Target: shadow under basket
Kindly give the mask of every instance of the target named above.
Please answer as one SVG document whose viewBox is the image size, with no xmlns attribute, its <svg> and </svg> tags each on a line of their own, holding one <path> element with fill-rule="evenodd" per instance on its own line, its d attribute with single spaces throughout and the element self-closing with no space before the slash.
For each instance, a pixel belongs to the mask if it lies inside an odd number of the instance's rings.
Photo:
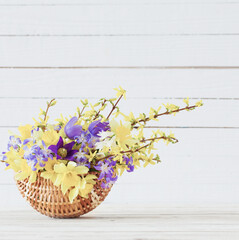
<svg viewBox="0 0 239 240">
<path fill-rule="evenodd" d="M 91 211 L 103 202 L 106 197 L 111 189 L 112 185 L 110 188 L 104 189 L 101 186 L 102 181 L 97 180 L 88 198 L 83 198 L 78 195 L 71 204 L 68 197 L 69 193 L 69 189 L 65 195 L 62 193 L 61 189 L 53 184 L 51 180 L 47 180 L 38 175 L 37 179 L 35 183 L 29 183 L 28 179 L 22 180 L 16 182 L 18 188 L 21 194 L 30 204 L 34 209 L 43 214 L 50 217 L 59 218 L 75 218 L 85 214 Z"/>
</svg>

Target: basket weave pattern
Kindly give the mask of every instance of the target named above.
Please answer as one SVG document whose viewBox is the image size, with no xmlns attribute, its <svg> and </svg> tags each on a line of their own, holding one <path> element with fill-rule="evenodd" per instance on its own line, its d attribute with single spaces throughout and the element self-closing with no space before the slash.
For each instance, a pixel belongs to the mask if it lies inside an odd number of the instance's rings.
<svg viewBox="0 0 239 240">
<path fill-rule="evenodd" d="M 104 189 L 100 186 L 102 181 L 97 181 L 92 190 L 88 198 L 83 198 L 78 195 L 71 204 L 68 197 L 69 193 L 69 189 L 65 195 L 62 193 L 61 189 L 53 184 L 51 180 L 44 179 L 39 174 L 37 179 L 35 183 L 29 183 L 27 179 L 21 181 L 17 181 L 17 186 L 21 194 L 30 204 L 34 209 L 41 213 L 50 217 L 59 218 L 71 218 L 78 217 L 91 211 L 97 207 L 102 202 L 108 194 L 112 187 Z"/>
</svg>

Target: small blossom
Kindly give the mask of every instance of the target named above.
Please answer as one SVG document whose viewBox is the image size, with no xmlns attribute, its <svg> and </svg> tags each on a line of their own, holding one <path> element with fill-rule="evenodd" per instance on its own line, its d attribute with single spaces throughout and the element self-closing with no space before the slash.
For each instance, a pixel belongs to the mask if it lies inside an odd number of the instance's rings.
<svg viewBox="0 0 239 240">
<path fill-rule="evenodd" d="M 134 170 L 133 159 L 131 155 L 131 157 L 123 156 L 123 160 L 126 164 L 128 166 L 128 170 L 126 171 L 130 172 L 133 172 Z"/>
<path fill-rule="evenodd" d="M 21 143 L 21 142 L 20 138 L 17 138 L 13 136 L 10 136 L 9 139 L 8 145 L 8 149 L 9 151 L 12 146 L 14 150 L 16 150 L 20 147 Z"/>
<path fill-rule="evenodd" d="M 3 161 L 7 161 L 7 157 L 6 154 L 5 156 L 6 152 L 2 152 L 3 156 L 2 159 Z M 9 166 L 9 163 L 5 162 L 6 167 Z"/>
<path fill-rule="evenodd" d="M 93 122 L 89 125 L 88 129 L 92 136 L 93 135 L 95 137 L 99 137 L 97 138 L 101 137 L 99 135 L 100 132 L 104 131 L 108 131 L 110 129 L 109 124 L 109 122 L 101 122 L 101 120 L 98 120 Z"/>
<path fill-rule="evenodd" d="M 82 149 L 88 144 L 87 139 L 87 132 L 84 131 L 83 130 L 79 136 L 75 136 L 74 139 L 78 144 L 81 144 L 81 149 Z"/>
<path fill-rule="evenodd" d="M 104 188 L 108 188 L 112 186 L 112 184 L 113 184 L 117 181 L 118 177 L 119 176 L 114 177 L 112 176 L 108 176 L 110 177 L 106 177 L 106 182 L 103 181 L 101 184 L 101 187 Z"/>
<path fill-rule="evenodd" d="M 27 161 L 27 164 L 31 167 L 33 171 L 35 171 L 37 170 L 36 166 L 38 163 L 40 167 L 44 167 L 46 162 L 48 161 L 49 154 L 43 149 L 41 149 L 38 145 L 34 145 L 30 148 L 29 148 L 26 146 L 25 145 L 23 149 L 25 150 L 24 157 Z"/>
<path fill-rule="evenodd" d="M 76 164 L 77 162 L 77 166 L 85 166 L 89 168 L 90 168 L 90 163 L 87 158 L 86 155 L 86 153 L 84 151 L 80 150 L 73 155 L 73 156 L 75 159 Z"/>
<path fill-rule="evenodd" d="M 100 180 L 105 177 L 105 178 L 111 176 L 112 176 L 112 175 L 114 171 L 113 166 L 115 166 L 115 162 L 113 161 L 106 160 L 104 161 L 99 161 L 97 165 L 93 167 L 97 170 L 101 172 L 100 173 L 99 180 Z"/>
</svg>

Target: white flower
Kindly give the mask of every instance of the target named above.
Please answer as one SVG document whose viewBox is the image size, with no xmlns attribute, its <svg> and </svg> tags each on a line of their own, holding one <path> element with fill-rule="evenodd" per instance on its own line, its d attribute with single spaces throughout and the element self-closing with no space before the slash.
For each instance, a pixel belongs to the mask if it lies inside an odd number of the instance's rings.
<svg viewBox="0 0 239 240">
<path fill-rule="evenodd" d="M 112 138 L 111 136 L 111 139 L 107 137 L 108 138 L 106 138 L 102 141 L 96 143 L 95 145 L 96 149 L 99 149 L 100 150 L 104 148 L 105 147 L 109 148 L 117 146 L 116 145 L 116 139 L 114 135 Z"/>
<path fill-rule="evenodd" d="M 114 134 L 113 132 L 107 131 L 101 131 L 98 135 L 100 136 L 100 140 L 104 140 L 104 139 L 112 137 Z"/>
<path fill-rule="evenodd" d="M 43 132 L 40 128 L 37 132 L 35 129 L 32 133 L 32 138 L 37 141 L 42 140 Z"/>
</svg>

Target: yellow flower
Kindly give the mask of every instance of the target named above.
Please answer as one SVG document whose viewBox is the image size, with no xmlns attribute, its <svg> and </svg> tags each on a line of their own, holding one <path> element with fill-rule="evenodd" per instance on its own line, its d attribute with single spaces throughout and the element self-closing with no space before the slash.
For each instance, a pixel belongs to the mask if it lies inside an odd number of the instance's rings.
<svg viewBox="0 0 239 240">
<path fill-rule="evenodd" d="M 149 114 L 149 118 L 150 120 L 154 119 L 154 117 L 156 114 L 157 113 L 156 110 L 151 107 L 150 110 Z"/>
<path fill-rule="evenodd" d="M 130 114 L 128 116 L 123 114 L 123 113 L 120 114 L 124 116 L 124 120 L 127 121 L 132 122 L 130 121 L 135 121 L 136 120 L 133 113 L 131 111 Z"/>
<path fill-rule="evenodd" d="M 16 172 L 18 172 L 21 168 L 19 164 L 19 161 L 17 160 L 22 160 L 22 157 L 24 153 L 24 152 L 21 148 L 19 152 L 16 151 L 11 147 L 9 152 L 6 153 L 6 157 L 7 157 L 6 163 L 7 163 L 10 165 L 6 167 L 5 170 L 12 169 Z"/>
<path fill-rule="evenodd" d="M 63 163 L 58 164 L 54 165 L 54 170 L 57 174 L 56 180 L 55 180 L 54 184 L 57 186 L 61 185 L 61 189 L 64 195 L 70 187 L 75 186 L 81 181 L 81 177 L 77 175 L 89 173 L 88 172 L 89 170 L 87 167 L 83 166 L 77 166 L 75 162 L 69 162 L 67 166 Z"/>
<path fill-rule="evenodd" d="M 199 107 L 203 106 L 202 100 L 198 101 L 195 105 L 195 106 Z"/>
<path fill-rule="evenodd" d="M 29 124 L 27 124 L 23 126 L 20 126 L 18 129 L 21 135 L 21 140 L 30 138 L 31 136 L 31 131 L 33 127 L 33 126 Z"/>
<path fill-rule="evenodd" d="M 75 187 L 75 188 L 72 189 L 69 194 L 69 199 L 71 203 L 72 203 L 75 198 L 79 195 L 82 197 L 87 198 L 89 193 L 91 192 L 95 183 L 94 179 L 98 178 L 95 175 L 91 174 L 90 174 L 85 177 L 81 178 L 81 179 Z"/>
<path fill-rule="evenodd" d="M 58 164 L 58 162 L 56 158 L 50 159 L 50 157 L 46 163 L 45 162 L 45 167 L 44 167 L 46 171 L 42 172 L 41 171 L 41 176 L 46 179 L 50 179 L 53 182 L 55 182 L 57 175 L 57 174 L 54 170 L 54 165 L 57 164 Z"/>
<path fill-rule="evenodd" d="M 33 137 L 33 139 L 37 141 L 37 144 L 41 145 L 42 143 L 42 139 L 43 133 L 42 129 L 37 130 L 39 131 L 33 131 L 33 135 L 32 133 Z"/>
<path fill-rule="evenodd" d="M 124 90 L 120 85 L 118 90 L 117 88 L 113 89 L 117 91 L 117 92 L 116 96 L 119 97 L 120 97 L 122 94 L 125 100 L 126 98 L 126 90 Z"/>
<path fill-rule="evenodd" d="M 37 175 L 36 171 L 32 171 L 31 167 L 28 165 L 25 159 L 19 159 L 15 160 L 16 165 L 18 165 L 19 169 L 17 173 L 15 175 L 15 179 L 18 180 L 23 180 L 29 177 L 29 182 L 32 183 L 36 181 Z"/>
<path fill-rule="evenodd" d="M 59 125 L 63 126 L 64 125 L 68 122 L 68 119 L 65 119 L 61 113 L 60 118 L 54 120 L 57 121 Z"/>
<path fill-rule="evenodd" d="M 113 120 L 110 123 L 111 131 L 115 133 L 116 137 L 116 139 L 119 145 L 124 149 L 126 149 L 126 145 L 132 146 L 131 145 L 137 142 L 135 141 L 137 140 L 132 139 L 131 132 L 131 124 L 129 123 L 125 123 L 125 125 L 122 124 L 122 121 L 120 121 L 120 125 L 117 121 Z"/>
<path fill-rule="evenodd" d="M 51 131 L 47 131 L 43 133 L 42 139 L 46 145 L 47 146 L 52 145 L 56 145 L 59 140 L 59 134 L 54 130 L 49 130 Z"/>
<path fill-rule="evenodd" d="M 187 99 L 183 99 L 184 103 L 188 106 L 189 106 L 189 97 L 185 98 Z"/>
<path fill-rule="evenodd" d="M 95 151 L 93 154 L 90 150 L 90 148 L 88 148 L 89 150 L 89 155 L 84 155 L 87 157 L 89 162 L 91 162 L 95 157 L 97 152 Z"/>
</svg>

